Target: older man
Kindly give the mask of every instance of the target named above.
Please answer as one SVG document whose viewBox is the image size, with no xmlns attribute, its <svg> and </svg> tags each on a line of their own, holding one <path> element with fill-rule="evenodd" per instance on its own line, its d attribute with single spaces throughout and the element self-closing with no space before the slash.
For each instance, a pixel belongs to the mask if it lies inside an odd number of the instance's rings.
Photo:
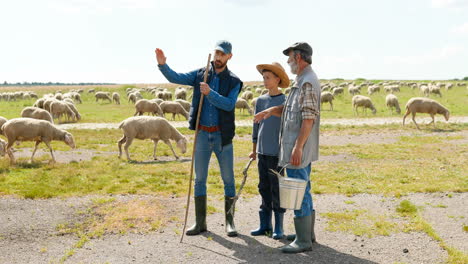
<svg viewBox="0 0 468 264">
<path fill-rule="evenodd" d="M 206 185 L 209 163 L 213 151 L 218 159 L 222 179 L 224 183 L 225 205 L 225 228 L 228 236 L 238 236 L 234 223 L 234 210 L 230 211 L 235 193 L 235 184 L 233 166 L 233 148 L 232 141 L 235 131 L 235 104 L 239 93 L 243 85 L 242 81 L 227 68 L 227 63 L 232 57 L 232 46 L 230 42 L 224 40 L 218 42 L 215 47 L 214 60 L 211 64 L 210 69 L 201 68 L 187 73 L 176 73 L 167 65 L 165 56 L 161 48 L 155 51 L 159 69 L 169 82 L 194 86 L 189 121 L 189 129 L 195 130 L 197 111 L 201 94 L 205 95 L 200 116 L 198 137 L 194 155 L 195 175 L 195 208 L 196 224 L 187 230 L 186 235 L 197 235 L 207 230 L 206 219 L 207 200 Z M 207 83 L 202 82 L 205 70 L 209 70 Z"/>
<path fill-rule="evenodd" d="M 320 83 L 315 73 L 311 67 L 311 63 L 312 49 L 308 43 L 303 42 L 299 42 L 292 45 L 283 51 L 284 55 L 288 56 L 288 62 L 292 73 L 297 75 L 293 86 L 285 104 L 280 106 L 272 107 L 261 112 L 255 116 L 255 121 L 258 122 L 273 115 L 281 117 L 279 166 L 286 167 L 287 177 L 302 179 L 308 182 L 302 204 L 300 210 L 295 210 L 294 223 L 296 234 L 288 237 L 294 242 L 281 248 L 282 252 L 287 253 L 297 253 L 312 250 L 312 244 L 315 240 L 314 228 L 315 214 L 313 207 L 312 197 L 310 192 L 311 186 L 310 181 L 311 165 L 312 161 L 318 160 L 319 129 L 320 119 Z"/>
</svg>

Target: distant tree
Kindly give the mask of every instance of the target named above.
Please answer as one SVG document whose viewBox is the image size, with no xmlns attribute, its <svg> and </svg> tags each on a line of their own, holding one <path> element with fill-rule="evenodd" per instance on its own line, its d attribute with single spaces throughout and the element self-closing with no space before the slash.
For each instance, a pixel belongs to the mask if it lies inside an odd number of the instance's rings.
<svg viewBox="0 0 468 264">
<path fill-rule="evenodd" d="M 468 76 L 466 77 L 463 78 L 464 81 L 468 81 Z"/>
<path fill-rule="evenodd" d="M 363 78 L 358 78 L 354 80 L 358 81 L 364 81 L 367 79 Z"/>
</svg>

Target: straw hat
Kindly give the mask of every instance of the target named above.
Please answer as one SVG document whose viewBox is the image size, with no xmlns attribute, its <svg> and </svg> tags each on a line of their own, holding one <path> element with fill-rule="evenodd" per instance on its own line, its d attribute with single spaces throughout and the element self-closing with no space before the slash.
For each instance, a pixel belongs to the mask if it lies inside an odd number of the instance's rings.
<svg viewBox="0 0 468 264">
<path fill-rule="evenodd" d="M 274 62 L 271 64 L 260 64 L 256 66 L 256 67 L 260 74 L 263 74 L 263 70 L 267 70 L 272 72 L 277 75 L 280 79 L 279 87 L 284 88 L 288 87 L 289 85 L 289 78 L 284 69 L 278 62 Z"/>
</svg>

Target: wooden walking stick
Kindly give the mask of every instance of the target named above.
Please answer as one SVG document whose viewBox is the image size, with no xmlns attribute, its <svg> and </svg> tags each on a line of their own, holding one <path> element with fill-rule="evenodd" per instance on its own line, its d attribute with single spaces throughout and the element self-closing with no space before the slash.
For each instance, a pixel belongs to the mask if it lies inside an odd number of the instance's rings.
<svg viewBox="0 0 468 264">
<path fill-rule="evenodd" d="M 184 237 L 187 221 L 190 202 L 192 183 L 193 174 L 194 160 L 194 155 L 195 153 L 198 134 L 198 129 L 201 111 L 204 98 L 204 94 L 202 92 L 201 95 L 199 102 L 195 127 L 195 133 L 193 147 L 191 162 L 190 175 L 189 186 L 187 200 L 187 201 L 184 224 L 182 233 L 180 241 L 181 244 L 182 242 Z M 211 54 L 209 54 L 206 68 L 205 69 L 204 78 L 203 82 L 207 82 L 208 73 L 210 65 L 211 58 Z"/>
</svg>

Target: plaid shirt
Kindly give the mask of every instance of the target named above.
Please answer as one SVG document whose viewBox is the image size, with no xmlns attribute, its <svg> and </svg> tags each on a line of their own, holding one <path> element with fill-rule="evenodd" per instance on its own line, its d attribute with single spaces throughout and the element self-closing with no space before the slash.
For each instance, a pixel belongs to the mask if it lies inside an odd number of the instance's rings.
<svg viewBox="0 0 468 264">
<path fill-rule="evenodd" d="M 302 107 L 301 106 L 302 112 L 302 117 L 305 121 L 305 119 L 310 119 L 315 120 L 316 118 L 320 113 L 319 106 L 319 102 L 317 94 L 311 83 L 305 83 L 302 87 L 300 91 L 300 97 L 299 102 Z"/>
</svg>

